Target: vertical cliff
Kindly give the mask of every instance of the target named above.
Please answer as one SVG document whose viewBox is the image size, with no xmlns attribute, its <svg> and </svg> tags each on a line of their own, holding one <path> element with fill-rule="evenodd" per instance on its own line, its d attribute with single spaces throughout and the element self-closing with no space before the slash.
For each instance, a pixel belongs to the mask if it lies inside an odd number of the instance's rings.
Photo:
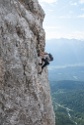
<svg viewBox="0 0 84 125">
<path fill-rule="evenodd" d="M 45 34 L 44 30 L 42 26 L 43 20 L 45 15 L 37 0 L 0 0 L 0 125 L 54 125 L 54 116 L 51 99 L 50 94 L 50 90 L 48 82 L 47 72 L 46 68 L 40 76 L 38 73 L 38 51 L 40 50 L 44 51 L 45 49 Z"/>
</svg>

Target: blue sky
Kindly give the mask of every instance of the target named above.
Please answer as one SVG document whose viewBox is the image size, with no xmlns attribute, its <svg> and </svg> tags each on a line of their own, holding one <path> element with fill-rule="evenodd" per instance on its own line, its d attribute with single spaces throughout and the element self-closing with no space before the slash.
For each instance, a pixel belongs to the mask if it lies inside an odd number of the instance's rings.
<svg viewBox="0 0 84 125">
<path fill-rule="evenodd" d="M 80 39 L 84 39 L 84 0 L 38 0 L 40 4 L 44 10 L 46 15 L 44 21 L 43 26 L 45 30 L 46 34 L 46 39 L 61 38 L 66 38 L 73 39 L 71 38 Z"/>
</svg>

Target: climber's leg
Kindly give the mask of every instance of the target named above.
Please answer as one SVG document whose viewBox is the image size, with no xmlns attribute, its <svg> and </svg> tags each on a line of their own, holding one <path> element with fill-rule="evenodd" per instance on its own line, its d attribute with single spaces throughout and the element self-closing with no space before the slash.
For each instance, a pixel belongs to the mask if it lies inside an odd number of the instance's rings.
<svg viewBox="0 0 84 125">
<path fill-rule="evenodd" d="M 50 64 L 49 63 L 47 60 L 48 59 L 43 59 L 41 60 L 45 63 L 41 66 L 41 71 L 38 73 L 41 74 L 44 68 L 45 67 Z"/>
<path fill-rule="evenodd" d="M 46 58 L 45 61 L 43 65 L 42 64 L 42 69 L 44 69 L 44 67 L 45 67 L 50 64 L 49 63 Z"/>
</svg>

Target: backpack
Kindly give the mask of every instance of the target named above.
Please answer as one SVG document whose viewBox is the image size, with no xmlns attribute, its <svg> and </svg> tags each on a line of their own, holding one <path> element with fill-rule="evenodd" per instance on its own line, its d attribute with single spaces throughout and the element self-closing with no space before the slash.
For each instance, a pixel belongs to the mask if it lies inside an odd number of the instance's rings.
<svg viewBox="0 0 84 125">
<path fill-rule="evenodd" d="M 49 53 L 48 56 L 49 54 L 50 61 L 53 61 L 54 59 L 52 55 L 52 54 Z"/>
</svg>

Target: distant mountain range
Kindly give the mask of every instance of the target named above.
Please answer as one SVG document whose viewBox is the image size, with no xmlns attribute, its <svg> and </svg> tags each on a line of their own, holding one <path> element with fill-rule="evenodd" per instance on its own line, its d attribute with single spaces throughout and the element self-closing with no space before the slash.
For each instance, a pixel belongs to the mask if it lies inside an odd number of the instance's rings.
<svg viewBox="0 0 84 125">
<path fill-rule="evenodd" d="M 60 39 L 55 39 L 47 40 L 46 45 L 46 51 L 47 51 L 53 54 L 54 58 L 54 61 L 50 64 L 53 66 L 57 66 L 68 65 L 81 64 L 83 63 L 84 65 L 84 41 L 75 39 L 66 39 L 62 38 Z"/>
<path fill-rule="evenodd" d="M 49 67 L 48 65 L 49 71 L 49 77 L 50 81 L 68 80 L 71 80 L 84 81 L 84 41 L 77 40 L 75 39 L 68 39 L 60 38 L 62 39 L 57 39 L 47 40 L 46 47 L 46 51 L 52 53 L 52 54 L 54 57 L 54 61 L 50 63 Z"/>
</svg>

